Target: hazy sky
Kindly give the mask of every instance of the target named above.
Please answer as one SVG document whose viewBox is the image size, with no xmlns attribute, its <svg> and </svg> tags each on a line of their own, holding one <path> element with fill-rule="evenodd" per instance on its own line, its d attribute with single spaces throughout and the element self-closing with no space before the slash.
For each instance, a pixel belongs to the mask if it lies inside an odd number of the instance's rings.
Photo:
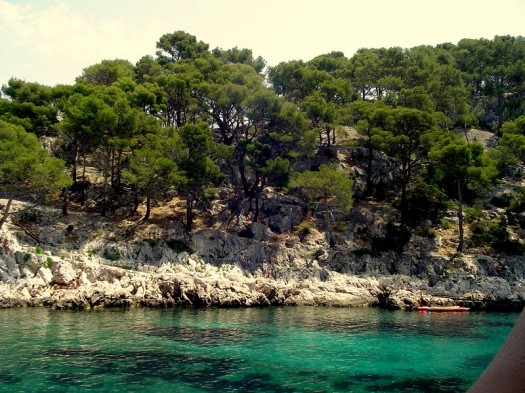
<svg viewBox="0 0 525 393">
<path fill-rule="evenodd" d="M 434 45 L 446 42 L 456 43 L 463 38 L 492 38 L 496 35 L 525 36 L 525 0 L 376 0 L 372 1 L 364 0 L 0 0 L 0 84 L 5 84 L 12 77 L 49 85 L 60 83 L 71 84 L 84 68 L 106 59 L 125 59 L 135 63 L 144 55 L 154 55 L 156 42 L 163 34 L 182 30 L 209 44 L 211 49 L 218 47 L 225 49 L 235 47 L 251 49 L 255 56 L 263 56 L 269 65 L 296 59 L 309 60 L 315 56 L 333 51 L 342 51 L 349 58 L 360 48 L 398 47 L 409 48 L 423 44 Z"/>
</svg>

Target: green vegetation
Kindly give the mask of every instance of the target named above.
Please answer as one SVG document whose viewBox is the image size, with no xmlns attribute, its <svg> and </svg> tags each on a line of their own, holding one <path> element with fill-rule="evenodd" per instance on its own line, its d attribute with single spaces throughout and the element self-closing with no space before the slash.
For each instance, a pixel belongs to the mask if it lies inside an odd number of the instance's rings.
<svg viewBox="0 0 525 393">
<path fill-rule="evenodd" d="M 248 49 L 213 49 L 187 32 L 178 31 L 162 35 L 156 45 L 156 57 L 144 56 L 135 64 L 120 59 L 106 60 L 86 67 L 73 85 L 48 86 L 12 79 L 2 86 L 0 101 L 0 196 L 9 200 L 1 213 L 0 228 L 9 215 L 14 189 L 31 193 L 39 192 L 62 198 L 64 215 L 70 199 L 95 208 L 102 215 L 112 214 L 122 207 L 134 213 L 144 203 L 144 220 L 150 220 L 152 206 L 177 196 L 185 201 L 185 228 L 190 233 L 199 214 L 209 213 L 210 202 L 223 186 L 232 191 L 226 202 L 233 208 L 246 201 L 254 222 L 261 220 L 260 197 L 267 187 L 292 194 L 300 192 L 308 202 L 312 212 L 322 216 L 331 246 L 335 244 L 333 230 L 343 231 L 352 205 L 368 200 L 391 204 L 400 212 L 394 222 L 387 223 L 386 236 L 370 239 L 370 248 L 399 250 L 408 240 L 413 229 L 425 225 L 439 225 L 451 200 L 457 207 L 459 252 L 465 247 L 464 225 L 473 225 L 474 243 L 509 242 L 483 226 L 474 213 L 463 220 L 469 205 L 492 187 L 507 168 L 525 165 L 525 38 L 499 35 L 491 39 L 466 39 L 433 47 L 361 49 L 348 58 L 341 51 L 324 54 L 307 61 L 293 60 L 265 68 L 266 62 Z M 366 189 L 357 192 L 347 166 L 339 165 L 338 150 L 341 140 L 347 149 L 362 149 L 365 158 Z M 476 126 L 499 135 L 498 147 L 489 149 L 450 130 Z M 388 159 L 394 166 L 388 186 L 376 182 L 378 162 Z M 516 189 L 504 207 L 517 214 L 525 210 L 524 191 Z M 354 127 L 360 137 L 354 142 L 343 141 L 347 127 Z M 171 238 L 167 245 L 178 252 L 189 249 L 185 243 Z M 90 184 L 86 172 L 89 165 L 97 172 L 98 181 Z M 119 253 L 106 249 L 103 256 L 114 261 L 120 257 Z M 39 139 L 53 138 L 54 147 L 43 148 Z M 296 229 L 304 236 L 310 229 L 305 223 Z"/>
<path fill-rule="evenodd" d="M 295 228 L 297 230 L 297 234 L 301 240 L 304 240 L 308 235 L 312 233 L 313 225 L 309 222 L 305 220 L 302 221 L 302 222 L 298 224 Z"/>
<path fill-rule="evenodd" d="M 444 190 L 457 199 L 458 205 L 458 214 L 459 243 L 457 249 L 461 252 L 464 246 L 464 221 L 463 204 L 464 196 L 467 190 L 476 191 L 486 189 L 496 182 L 497 174 L 496 165 L 490 158 L 484 154 L 483 146 L 478 143 L 468 143 L 456 138 L 443 138 L 440 144 L 437 144 L 430 153 L 430 157 L 434 160 L 435 166 L 435 175 L 437 180 L 441 185 Z"/>
<path fill-rule="evenodd" d="M 55 262 L 54 261 L 51 257 L 47 257 L 43 264 L 41 265 L 45 268 L 49 268 L 49 269 L 53 266 Z"/>
<path fill-rule="evenodd" d="M 193 251 L 185 241 L 180 239 L 167 239 L 166 242 L 167 246 L 175 252 L 178 253 L 184 252 L 193 253 Z"/>
<path fill-rule="evenodd" d="M 103 252 L 103 257 L 108 260 L 111 261 L 116 261 L 121 259 L 121 255 L 119 251 L 117 250 L 111 249 L 107 249 L 106 247 Z"/>
<path fill-rule="evenodd" d="M 331 247 L 334 245 L 333 235 L 332 233 L 334 224 L 333 215 L 334 210 L 339 209 L 344 212 L 349 212 L 353 205 L 352 194 L 352 188 L 353 184 L 352 180 L 348 174 L 334 167 L 330 167 L 325 165 L 321 165 L 318 171 L 306 171 L 296 174 L 291 182 L 291 187 L 300 189 L 307 200 L 314 204 L 315 210 L 323 213 Z"/>
<path fill-rule="evenodd" d="M 57 158 L 50 157 L 40 144 L 35 134 L 26 132 L 23 127 L 0 120 L 0 190 L 7 189 L 28 187 L 34 190 L 58 190 L 71 185 L 71 181 L 65 173 L 63 161 Z M 0 229 L 5 222 L 9 214 L 13 198 L 10 192 L 0 220 Z"/>
<path fill-rule="evenodd" d="M 480 220 L 474 223 L 471 227 L 472 234 L 471 239 L 472 243 L 476 246 L 491 246 L 498 252 L 510 255 L 521 255 L 525 249 L 525 245 L 518 240 L 511 239 L 507 228 L 507 219 L 503 216 L 497 221 Z"/>
</svg>

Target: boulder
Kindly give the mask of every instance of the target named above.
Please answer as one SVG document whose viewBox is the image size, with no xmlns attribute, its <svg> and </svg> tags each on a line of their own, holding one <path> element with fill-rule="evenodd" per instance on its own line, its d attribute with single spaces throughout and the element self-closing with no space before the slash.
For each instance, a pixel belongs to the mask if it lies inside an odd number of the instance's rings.
<svg viewBox="0 0 525 393">
<path fill-rule="evenodd" d="M 268 226 L 262 223 L 257 222 L 253 222 L 250 226 L 250 229 L 254 239 L 260 241 L 265 241 L 269 240 L 272 235 L 272 232 Z"/>
<path fill-rule="evenodd" d="M 77 278 L 77 274 L 70 262 L 62 261 L 58 261 L 53 263 L 51 267 L 52 277 L 52 284 L 67 285 L 72 282 Z"/>
<path fill-rule="evenodd" d="M 38 269 L 36 274 L 47 284 L 45 285 L 52 285 L 53 279 L 53 274 L 50 269 L 45 267 L 42 267 Z"/>
<path fill-rule="evenodd" d="M 260 197 L 260 212 L 263 221 L 265 221 L 270 229 L 276 233 L 290 233 L 296 225 L 298 225 L 303 219 L 303 211 L 304 201 L 298 198 L 277 193 L 270 189 L 269 189 Z"/>
<path fill-rule="evenodd" d="M 402 289 L 390 292 L 384 301 L 384 306 L 389 309 L 408 309 L 410 310 L 415 308 L 421 304 L 421 295 L 408 290 Z"/>
<path fill-rule="evenodd" d="M 15 251 L 12 255 L 8 254 L 4 254 L 0 253 L 0 269 L 5 271 L 6 275 L 14 279 L 20 278 L 20 271 L 19 266 L 24 263 L 24 257 L 25 253 L 19 251 Z"/>
</svg>

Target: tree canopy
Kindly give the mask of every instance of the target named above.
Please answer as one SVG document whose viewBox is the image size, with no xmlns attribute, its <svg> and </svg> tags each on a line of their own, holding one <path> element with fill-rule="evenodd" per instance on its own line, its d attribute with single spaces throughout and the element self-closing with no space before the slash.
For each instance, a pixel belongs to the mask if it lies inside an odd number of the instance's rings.
<svg viewBox="0 0 525 393">
<path fill-rule="evenodd" d="M 458 222 L 459 234 L 458 251 L 463 251 L 464 245 L 464 232 L 463 228 L 464 220 L 463 212 L 464 196 L 467 190 L 479 190 L 488 188 L 496 179 L 497 175 L 496 165 L 489 157 L 484 154 L 482 145 L 478 143 L 468 143 L 456 138 L 446 138 L 430 152 L 430 156 L 435 162 L 436 176 L 438 181 L 442 183 L 445 190 L 454 195 L 458 203 Z"/>
<path fill-rule="evenodd" d="M 67 187 L 77 202 L 97 207 L 102 215 L 123 207 L 134 213 L 143 202 L 146 207 L 145 219 L 149 219 L 153 203 L 176 195 L 186 201 L 185 227 L 190 231 L 196 215 L 206 213 L 213 188 L 222 186 L 230 190 L 228 205 L 244 200 L 250 207 L 252 221 L 261 221 L 260 198 L 268 186 L 284 193 L 298 187 L 312 204 L 326 212 L 346 212 L 352 201 L 383 200 L 398 208 L 400 227 L 406 227 L 412 202 L 432 192 L 440 196 L 432 206 L 441 209 L 445 197 L 465 203 L 464 194 L 481 192 L 481 184 L 488 186 L 508 166 L 525 165 L 525 38 L 498 35 L 492 39 L 465 39 L 455 44 L 406 48 L 362 48 L 350 57 L 336 51 L 305 60 L 292 60 L 271 66 L 247 48 L 213 48 L 185 31 L 163 34 L 156 43 L 156 56 L 143 56 L 135 65 L 123 59 L 107 59 L 85 67 L 73 85 L 46 86 L 11 78 L 2 88 L 0 115 L 2 137 L 2 185 Z M 360 174 L 356 169 L 336 170 L 343 150 L 351 148 L 366 157 L 366 189 L 359 193 L 348 172 Z M 499 135 L 497 149 L 490 150 L 451 136 L 474 125 Z M 392 162 L 388 189 L 376 183 L 379 160 Z M 50 137 L 56 145 L 49 155 L 39 146 Z M 66 169 L 71 175 L 73 186 L 60 174 Z M 359 138 L 347 139 L 351 130 L 356 130 Z M 329 215 L 325 219 L 330 232 L 333 224 Z M 463 248 L 463 230 L 460 226 L 460 244 Z M 88 187 L 96 188 L 96 192 L 84 193 Z M 89 178 L 88 167 L 97 174 Z"/>
<path fill-rule="evenodd" d="M 291 187 L 300 189 L 308 201 L 315 205 L 315 210 L 324 214 L 326 227 L 328 231 L 329 242 L 332 247 L 334 243 L 332 236 L 333 219 L 334 211 L 337 209 L 343 212 L 347 213 L 351 210 L 353 203 L 352 194 L 353 196 L 353 182 L 348 173 L 346 173 L 335 167 L 331 167 L 326 165 L 321 165 L 318 171 L 305 171 L 294 176 L 290 185 Z"/>
<path fill-rule="evenodd" d="M 8 201 L 0 219 L 0 227 L 4 224 L 8 216 L 13 196 L 12 189 L 19 189 L 28 187 L 35 190 L 42 190 L 47 191 L 58 190 L 68 187 L 73 183 L 65 171 L 64 163 L 60 159 L 49 156 L 34 134 L 26 132 L 22 127 L 10 124 L 0 120 L 0 191 L 6 196 Z"/>
</svg>

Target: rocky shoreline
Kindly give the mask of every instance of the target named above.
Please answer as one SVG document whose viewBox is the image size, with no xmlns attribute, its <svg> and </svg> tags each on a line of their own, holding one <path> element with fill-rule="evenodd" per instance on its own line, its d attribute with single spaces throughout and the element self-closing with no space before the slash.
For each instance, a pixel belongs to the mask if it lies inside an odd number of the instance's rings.
<svg viewBox="0 0 525 393">
<path fill-rule="evenodd" d="M 470 307 L 474 310 L 521 310 L 525 302 L 525 283 L 522 279 L 511 284 L 502 277 L 478 277 L 462 274 L 439 279 L 430 286 L 427 280 L 399 274 L 359 276 L 335 272 L 319 265 L 317 261 L 307 267 L 276 266 L 272 277 L 267 277 L 258 269 L 254 271 L 241 267 L 239 263 L 215 265 L 206 262 L 195 254 L 184 252 L 177 254 L 172 262 L 166 262 L 158 266 L 144 266 L 132 269 L 103 264 L 103 258 L 77 253 L 64 253 L 59 255 L 31 254 L 22 250 L 11 250 L 0 254 L 0 308 L 13 307 L 43 306 L 58 309 L 80 309 L 89 310 L 113 307 L 241 307 L 296 306 L 373 307 L 411 310 L 421 305 L 458 305 Z"/>
<path fill-rule="evenodd" d="M 12 215 L 0 231 L 0 307 L 44 306 L 60 309 L 95 309 L 111 307 L 246 307 L 291 306 L 377 307 L 412 310 L 421 305 L 460 305 L 476 310 L 521 310 L 525 305 L 525 258 L 521 255 L 498 255 L 488 247 L 469 248 L 464 254 L 456 254 L 457 213 L 453 210 L 443 212 L 440 226 L 422 222 L 412 233 L 408 242 L 403 242 L 389 231 L 389 223 L 396 222 L 397 210 L 388 204 L 362 199 L 348 215 L 335 215 L 334 222 L 344 224 L 334 229 L 332 248 L 323 229 L 323 218 L 305 215 L 305 201 L 267 187 L 259 198 L 259 219 L 253 222 L 250 201 L 240 199 L 235 206 L 230 205 L 234 189 L 222 188 L 206 211 L 201 212 L 198 225 L 191 233 L 186 232 L 181 218 L 185 206 L 175 195 L 171 201 L 153 207 L 149 221 L 143 221 L 140 212 L 131 213 L 124 208 L 116 209 L 109 218 L 97 215 L 93 206 L 71 205 L 67 216 L 63 215 L 61 206 L 41 205 L 18 199 L 13 200 Z M 340 147 L 337 151 L 340 161 L 356 163 L 350 169 L 354 179 L 356 196 L 362 195 L 365 188 L 366 151 L 361 148 Z M 524 184 L 504 182 L 486 197 L 484 215 L 491 220 L 499 220 L 506 210 L 492 206 L 492 201 L 509 199 L 513 188 Z M 380 188 L 392 182 L 395 163 L 382 155 L 374 159 L 375 184 Z M 511 217 L 515 225 L 510 230 L 513 239 L 522 239 L 525 213 L 516 213 Z M 327 157 L 316 157 L 304 169 L 327 162 Z M 96 187 L 92 187 L 89 201 L 97 200 Z"/>
<path fill-rule="evenodd" d="M 352 227 L 341 233 L 336 248 L 329 248 L 324 233 L 311 228 L 307 234 L 293 230 L 302 219 L 301 209 L 294 198 L 271 195 L 261 200 L 261 209 L 268 221 L 241 225 L 235 230 L 224 230 L 212 226 L 204 227 L 188 236 L 177 226 L 145 224 L 131 235 L 128 228 L 132 225 L 99 217 L 82 218 L 83 213 L 72 213 L 65 219 L 57 208 L 34 212 L 39 221 L 28 230 L 10 222 L 0 231 L 0 308 L 11 307 L 43 306 L 59 309 L 96 309 L 114 307 L 246 307 L 291 306 L 376 307 L 412 310 L 421 305 L 457 305 L 469 307 L 473 310 L 521 310 L 525 305 L 525 262 L 522 256 L 497 256 L 480 253 L 450 256 L 447 234 L 439 232 L 432 238 L 413 235 L 410 245 L 401 252 L 364 253 L 354 227 L 361 225 L 373 230 L 387 212 L 380 206 L 354 208 L 351 219 Z"/>
</svg>

